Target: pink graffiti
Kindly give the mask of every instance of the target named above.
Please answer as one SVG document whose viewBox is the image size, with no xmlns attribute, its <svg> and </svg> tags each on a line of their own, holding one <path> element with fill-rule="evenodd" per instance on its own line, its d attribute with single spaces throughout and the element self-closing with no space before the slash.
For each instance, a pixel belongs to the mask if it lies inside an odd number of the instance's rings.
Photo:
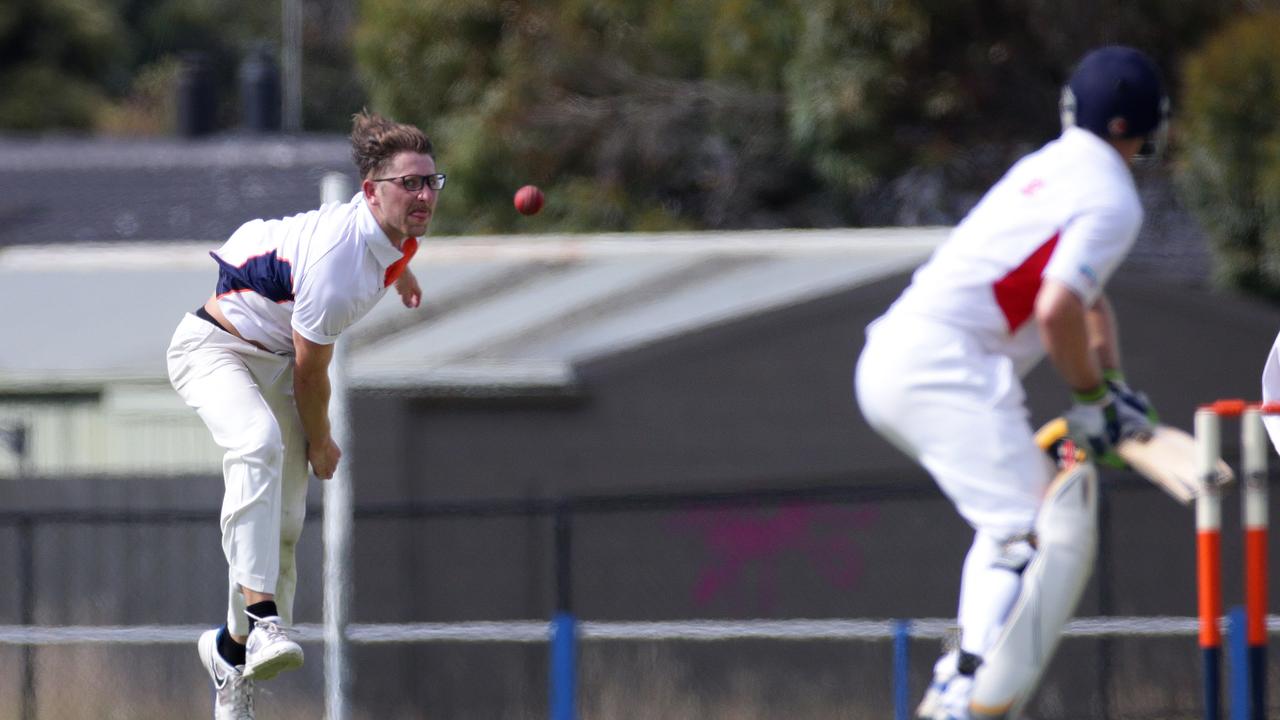
<svg viewBox="0 0 1280 720">
<path fill-rule="evenodd" d="M 846 508 L 808 504 L 788 506 L 770 511 L 733 509 L 689 511 L 673 521 L 677 528 L 701 535 L 707 558 L 693 589 L 694 605 L 705 606 L 726 595 L 740 599 L 749 594 L 750 585 L 754 585 L 757 610 L 767 612 L 776 605 L 779 582 L 778 571 L 786 562 L 798 560 L 815 570 L 832 588 L 847 591 L 856 586 L 863 573 L 863 559 L 859 538 L 879 515 L 874 507 Z"/>
</svg>

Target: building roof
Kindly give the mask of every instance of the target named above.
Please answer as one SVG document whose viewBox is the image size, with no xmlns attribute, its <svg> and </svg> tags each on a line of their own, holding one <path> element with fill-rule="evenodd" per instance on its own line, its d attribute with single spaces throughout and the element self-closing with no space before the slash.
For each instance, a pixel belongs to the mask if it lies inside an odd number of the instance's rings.
<svg viewBox="0 0 1280 720">
<path fill-rule="evenodd" d="M 0 344 L 0 387 L 95 385 L 107 378 L 163 379 L 163 350 L 181 313 L 200 305 L 214 285 L 215 267 L 207 254 L 247 218 L 284 216 L 318 206 L 322 179 L 335 172 L 355 181 L 346 138 L 338 135 L 305 136 L 228 134 L 199 139 L 0 138 L 0 296 L 11 310 L 0 321 L 3 337 L 18 340 Z M 443 392 L 571 387 L 573 363 L 840 290 L 914 267 L 946 233 L 940 228 L 905 228 L 608 235 L 497 236 L 474 238 L 431 238 L 414 263 L 426 291 L 424 307 L 409 313 L 389 297 L 350 333 L 352 381 L 363 387 Z M 1139 176 L 1148 219 L 1122 274 L 1142 274 L 1182 283 L 1203 283 L 1210 263 L 1202 232 L 1178 202 L 1166 175 L 1142 171 Z"/>
<path fill-rule="evenodd" d="M 742 317 L 828 295 L 914 268 L 946 236 L 945 228 L 465 238 L 432 238 L 412 262 L 426 295 L 421 309 L 405 310 L 392 292 L 345 336 L 353 387 L 444 394 L 562 392 L 574 387 L 573 365 Z M 164 380 L 164 348 L 182 313 L 196 309 L 212 291 L 217 271 L 208 254 L 214 243 L 132 244 L 11 247 L 0 251 L 0 302 L 17 310 L 0 316 L 0 334 L 14 341 L 0 345 L 0 390 L 91 387 L 109 379 Z"/>
<path fill-rule="evenodd" d="M 312 209 L 320 203 L 320 182 L 327 173 L 343 173 L 353 184 L 356 176 L 346 138 L 334 135 L 299 136 L 227 134 L 192 140 L 172 138 L 118 139 L 66 137 L 0 137 L 0 197 L 0 246 L 78 242 L 122 242 L 187 240 L 226 237 L 247 219 L 258 217 L 281 217 Z"/>
<path fill-rule="evenodd" d="M 330 172 L 344 175 L 352 187 L 357 179 L 347 138 L 338 134 L 305 135 L 226 133 L 203 138 L 109 138 L 52 136 L 34 137 L 0 136 L 0 241 L 0 245 L 211 240 L 225 238 L 247 219 L 282 217 L 315 208 L 321 200 L 320 182 Z M 1144 166 L 1134 168 L 1147 216 L 1126 270 L 1182 282 L 1202 282 L 1209 272 L 1210 260 L 1204 231 L 1179 200 L 1168 167 Z M 954 222 L 977 197 L 954 191 L 909 172 L 894 182 L 896 196 L 887 202 L 910 205 L 913 211 L 886 214 L 898 220 L 886 224 L 916 224 L 922 218 L 934 218 L 941 224 Z"/>
</svg>

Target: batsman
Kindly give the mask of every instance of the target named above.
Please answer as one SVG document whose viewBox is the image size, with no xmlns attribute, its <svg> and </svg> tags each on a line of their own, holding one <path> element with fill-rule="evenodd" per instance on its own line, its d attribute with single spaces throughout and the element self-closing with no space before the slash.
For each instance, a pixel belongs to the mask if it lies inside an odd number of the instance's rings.
<svg viewBox="0 0 1280 720">
<path fill-rule="evenodd" d="M 1117 463 L 1113 448 L 1122 437 L 1149 429 L 1151 410 L 1145 395 L 1130 388 L 1123 379 L 1118 329 L 1103 288 L 1132 247 L 1144 218 L 1130 165 L 1162 140 L 1169 106 L 1156 65 L 1133 47 L 1111 46 L 1091 51 L 1079 62 L 1061 96 L 1062 135 L 1015 163 L 955 228 L 887 311 L 869 325 L 855 375 L 856 400 L 870 425 L 927 470 L 975 533 L 962 567 L 958 606 L 959 641 L 940 658 L 916 716 L 933 720 L 1016 718 L 1031 698 L 1091 572 L 1095 550 L 1097 478 L 1091 459 L 1054 466 L 1036 445 L 1021 380 L 1046 354 L 1075 402 L 1065 414 L 1073 440 L 1096 461 Z"/>
</svg>

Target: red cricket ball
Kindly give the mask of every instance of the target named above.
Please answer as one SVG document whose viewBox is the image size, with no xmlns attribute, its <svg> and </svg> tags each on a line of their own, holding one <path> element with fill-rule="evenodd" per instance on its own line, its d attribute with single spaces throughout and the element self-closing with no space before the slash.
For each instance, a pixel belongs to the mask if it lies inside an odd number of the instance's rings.
<svg viewBox="0 0 1280 720">
<path fill-rule="evenodd" d="M 540 189 L 533 185 L 527 185 L 520 188 L 516 193 L 514 197 L 514 205 L 518 212 L 524 215 L 533 215 L 537 213 L 542 209 L 545 199 L 543 194 Z"/>
</svg>

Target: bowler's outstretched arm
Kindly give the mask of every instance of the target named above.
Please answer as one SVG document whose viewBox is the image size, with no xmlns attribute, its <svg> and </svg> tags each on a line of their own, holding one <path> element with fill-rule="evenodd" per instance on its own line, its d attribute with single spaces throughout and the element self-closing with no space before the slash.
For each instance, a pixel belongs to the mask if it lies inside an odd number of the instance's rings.
<svg viewBox="0 0 1280 720">
<path fill-rule="evenodd" d="M 341 454 L 331 435 L 328 408 L 331 389 L 328 374 L 328 370 L 333 354 L 333 345 L 313 343 L 294 331 L 295 359 L 294 385 L 295 399 L 307 441 L 307 458 L 316 477 L 320 479 L 328 479 L 332 477 Z"/>
</svg>

